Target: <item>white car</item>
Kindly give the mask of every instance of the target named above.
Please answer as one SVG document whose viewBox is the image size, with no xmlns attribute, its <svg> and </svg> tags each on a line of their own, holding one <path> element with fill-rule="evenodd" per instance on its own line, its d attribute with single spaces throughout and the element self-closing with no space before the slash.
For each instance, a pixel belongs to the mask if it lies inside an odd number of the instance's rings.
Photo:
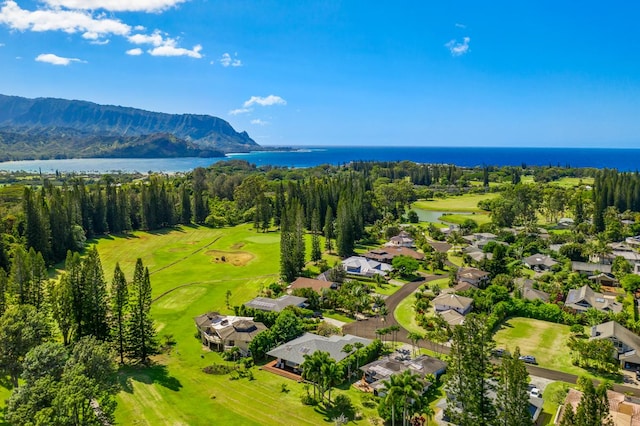
<svg viewBox="0 0 640 426">
<path fill-rule="evenodd" d="M 539 388 L 535 387 L 533 387 L 529 392 L 530 397 L 536 398 L 540 398 L 542 397 L 542 393 Z"/>
</svg>

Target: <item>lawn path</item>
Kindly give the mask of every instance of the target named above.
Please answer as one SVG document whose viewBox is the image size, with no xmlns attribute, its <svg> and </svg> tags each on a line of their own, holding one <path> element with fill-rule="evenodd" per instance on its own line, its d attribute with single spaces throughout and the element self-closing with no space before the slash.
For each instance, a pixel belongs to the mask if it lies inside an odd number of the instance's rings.
<svg viewBox="0 0 640 426">
<path fill-rule="evenodd" d="M 184 261 L 205 249 L 209 247 L 219 240 L 224 235 L 220 235 L 209 243 L 197 249 L 193 252 L 179 259 L 161 267 L 149 273 L 151 275 L 169 268 L 179 263 Z"/>
<path fill-rule="evenodd" d="M 266 274 L 262 275 L 250 277 L 230 278 L 224 280 L 220 279 L 204 281 L 196 281 L 183 284 L 179 285 L 164 292 L 151 301 L 154 303 L 160 299 L 177 290 L 186 287 L 199 284 L 207 284 L 224 282 L 229 281 L 246 281 L 256 279 L 274 277 L 278 277 L 280 274 Z"/>
</svg>

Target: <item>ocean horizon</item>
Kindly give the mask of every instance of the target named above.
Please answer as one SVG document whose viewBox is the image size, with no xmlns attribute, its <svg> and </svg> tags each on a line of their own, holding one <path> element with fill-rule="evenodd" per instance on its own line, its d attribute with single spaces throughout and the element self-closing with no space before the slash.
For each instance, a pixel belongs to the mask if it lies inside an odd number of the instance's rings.
<svg viewBox="0 0 640 426">
<path fill-rule="evenodd" d="M 418 163 L 441 164 L 452 164 L 463 167 L 490 166 L 544 166 L 614 168 L 623 171 L 636 171 L 640 162 L 640 149 L 628 148 L 559 148 L 547 147 L 541 148 L 519 147 L 400 147 L 326 146 L 295 146 L 280 150 L 271 146 L 269 151 L 256 151 L 248 153 L 230 153 L 226 157 L 204 158 L 189 157 L 177 158 L 93 158 L 13 161 L 0 163 L 0 171 L 14 172 L 18 171 L 52 173 L 58 172 L 73 173 L 132 173 L 163 172 L 167 173 L 186 172 L 198 167 L 206 167 L 216 162 L 237 159 L 245 160 L 258 166 L 273 166 L 297 168 L 313 167 L 324 164 L 343 165 L 355 161 L 410 161 Z"/>
</svg>

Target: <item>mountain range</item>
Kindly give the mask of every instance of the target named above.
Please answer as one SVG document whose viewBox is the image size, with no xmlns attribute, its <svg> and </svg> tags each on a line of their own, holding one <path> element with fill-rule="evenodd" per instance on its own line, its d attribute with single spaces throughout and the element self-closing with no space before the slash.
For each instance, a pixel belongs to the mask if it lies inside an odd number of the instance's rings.
<svg viewBox="0 0 640 426">
<path fill-rule="evenodd" d="M 226 121 L 215 116 L 190 114 L 168 114 L 121 106 L 103 105 L 85 101 L 45 98 L 32 99 L 14 96 L 0 95 L 0 161 L 28 159 L 107 157 L 150 158 L 195 156 L 208 157 L 222 156 L 229 152 L 245 152 L 262 149 L 246 132 L 238 132 Z"/>
</svg>

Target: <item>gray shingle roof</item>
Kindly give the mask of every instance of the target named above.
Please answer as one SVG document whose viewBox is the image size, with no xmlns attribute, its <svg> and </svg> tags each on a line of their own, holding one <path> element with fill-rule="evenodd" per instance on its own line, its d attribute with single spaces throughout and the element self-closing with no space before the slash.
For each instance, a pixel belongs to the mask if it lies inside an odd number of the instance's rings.
<svg viewBox="0 0 640 426">
<path fill-rule="evenodd" d="M 270 311 L 279 312 L 288 306 L 303 306 L 307 299 L 302 297 L 288 295 L 284 295 L 276 299 L 272 299 L 264 297 L 257 297 L 250 301 L 245 303 L 244 305 L 251 308 L 266 311 Z"/>
<path fill-rule="evenodd" d="M 366 346 L 372 343 L 372 340 L 351 335 L 337 336 L 336 335 L 327 337 L 317 335 L 310 333 L 306 333 L 301 336 L 291 341 L 277 347 L 268 352 L 267 355 L 297 364 L 302 364 L 304 361 L 304 354 L 310 355 L 317 351 L 321 351 L 328 352 L 331 358 L 337 361 L 344 359 L 348 354 L 342 351 L 345 345 L 360 342 Z"/>
<path fill-rule="evenodd" d="M 565 302 L 565 306 L 580 311 L 586 311 L 589 306 L 601 311 L 610 311 L 617 313 L 622 311 L 622 305 L 613 299 L 605 296 L 601 293 L 597 293 L 587 285 L 586 285 L 578 289 L 573 289 L 568 292 Z"/>
</svg>

